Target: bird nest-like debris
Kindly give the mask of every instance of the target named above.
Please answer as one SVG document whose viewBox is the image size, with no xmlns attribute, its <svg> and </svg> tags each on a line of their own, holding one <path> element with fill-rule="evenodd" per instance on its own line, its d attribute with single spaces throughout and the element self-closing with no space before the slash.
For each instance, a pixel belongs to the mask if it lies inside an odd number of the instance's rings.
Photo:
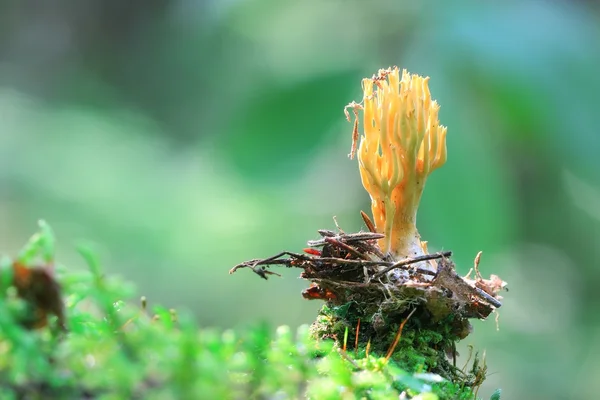
<svg viewBox="0 0 600 400">
<path fill-rule="evenodd" d="M 457 314 L 465 318 L 486 318 L 493 311 L 501 306 L 499 292 L 506 284 L 494 275 L 489 279 L 482 279 L 478 269 L 479 256 L 476 261 L 476 275 L 475 279 L 458 275 L 450 258 L 452 253 L 448 251 L 394 261 L 383 255 L 377 245 L 377 240 L 383 238 L 382 234 L 370 232 L 348 233 L 327 230 L 319 230 L 322 239 L 307 241 L 309 248 L 305 249 L 303 254 L 285 251 L 265 259 L 253 259 L 237 265 L 229 271 L 233 273 L 241 268 L 249 268 L 263 279 L 267 279 L 271 275 L 280 275 L 268 268 L 275 265 L 302 269 L 301 278 L 311 281 L 311 286 L 302 292 L 305 299 L 321 299 L 338 306 L 351 301 L 359 303 L 370 303 L 378 307 L 394 298 L 403 300 L 412 299 L 422 304 L 437 318 L 442 318 L 450 313 Z M 437 272 L 417 266 L 421 261 L 437 260 Z M 403 279 L 390 279 L 390 272 L 396 270 L 404 270 Z"/>
<path fill-rule="evenodd" d="M 456 351 L 455 342 L 464 338 L 472 331 L 469 319 L 484 319 L 501 306 L 499 291 L 505 288 L 506 283 L 493 274 L 490 279 L 482 279 L 478 267 L 481 252 L 475 259 L 475 278 L 470 278 L 471 272 L 465 277 L 457 274 L 449 251 L 441 252 L 395 261 L 391 256 L 382 254 L 377 242 L 384 235 L 373 232 L 346 233 L 342 231 L 319 230 L 320 239 L 308 241 L 308 247 L 301 253 L 285 251 L 265 259 L 255 259 L 244 262 L 231 269 L 230 274 L 242 268 L 248 268 L 265 280 L 271 275 L 280 275 L 269 268 L 275 266 L 302 269 L 300 277 L 311 282 L 310 286 L 302 292 L 303 298 L 325 300 L 325 304 L 311 329 L 316 338 L 333 338 L 340 342 L 340 338 L 348 335 L 348 330 L 355 330 L 356 348 L 362 346 L 382 354 L 390 354 L 391 342 L 398 343 L 398 338 L 392 340 L 399 327 L 404 328 L 403 338 L 412 337 L 415 341 L 410 346 L 421 346 L 421 353 L 433 355 L 425 363 L 430 371 L 439 373 L 450 380 L 465 382 L 479 375 L 461 376 L 456 366 Z M 433 271 L 424 261 L 433 263 L 437 267 Z M 410 360 L 400 360 L 405 365 L 410 364 Z M 454 365 L 449 364 L 448 359 L 454 359 Z"/>
</svg>

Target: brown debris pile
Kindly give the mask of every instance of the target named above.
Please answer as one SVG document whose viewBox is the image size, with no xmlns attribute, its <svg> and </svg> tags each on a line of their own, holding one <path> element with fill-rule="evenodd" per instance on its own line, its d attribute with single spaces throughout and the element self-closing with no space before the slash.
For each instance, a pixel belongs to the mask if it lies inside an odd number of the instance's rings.
<svg viewBox="0 0 600 400">
<path fill-rule="evenodd" d="M 452 252 L 442 252 L 396 261 L 383 255 L 376 241 L 384 236 L 380 233 L 362 232 L 347 234 L 342 231 L 319 230 L 322 239 L 309 241 L 304 253 L 282 252 L 270 258 L 249 260 L 232 268 L 230 274 L 241 268 L 249 268 L 265 280 L 270 275 L 280 275 L 267 268 L 274 265 L 303 269 L 301 277 L 312 282 L 310 287 L 303 291 L 303 298 L 325 300 L 329 305 L 338 306 L 352 302 L 361 309 L 360 314 L 370 316 L 378 314 L 399 316 L 415 308 L 423 308 L 434 321 L 440 321 L 453 314 L 456 321 L 462 321 L 459 338 L 464 338 L 470 330 L 468 322 L 470 318 L 484 319 L 501 306 L 499 291 L 507 285 L 496 276 L 488 280 L 482 279 L 478 269 L 479 254 L 476 261 L 476 280 L 458 275 L 450 258 Z M 437 260 L 437 271 L 433 272 L 428 269 L 419 267 L 419 263 L 426 260 Z M 402 272 L 392 274 L 396 269 Z"/>
</svg>

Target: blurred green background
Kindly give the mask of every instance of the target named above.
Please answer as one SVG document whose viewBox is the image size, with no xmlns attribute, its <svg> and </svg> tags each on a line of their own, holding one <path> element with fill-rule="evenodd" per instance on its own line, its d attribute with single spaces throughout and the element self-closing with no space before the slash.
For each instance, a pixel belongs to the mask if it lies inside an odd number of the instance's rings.
<svg viewBox="0 0 600 400">
<path fill-rule="evenodd" d="M 600 90 L 600 8 L 592 1 L 445 2 L 305 0 L 205 1 L 179 0 L 47 2 L 0 1 L 0 252 L 15 253 L 44 217 L 58 233 L 61 261 L 73 268 L 84 268 L 72 249 L 80 238 L 96 242 L 106 268 L 131 280 L 150 301 L 193 310 L 203 326 L 242 327 L 260 320 L 295 326 L 311 322 L 320 304 L 303 300 L 299 292 L 308 285 L 297 278 L 298 271 L 281 271 L 285 277 L 265 282 L 247 271 L 228 276 L 229 267 L 247 259 L 270 256 L 284 249 L 298 250 L 322 228 L 333 229 L 333 215 L 347 232 L 361 228 L 359 210 L 369 210 L 369 200 L 360 183 L 356 162 L 348 159 L 352 128 L 341 111 L 348 102 L 361 99 L 360 78 L 372 75 L 378 68 L 396 65 L 430 77 L 431 92 L 441 105 L 441 122 L 448 126 L 448 163 L 429 178 L 419 213 L 419 229 L 432 250 L 452 249 L 460 272 L 467 273 L 478 250 L 483 250 L 482 273 L 499 273 L 509 284 L 497 331 L 493 321 L 475 322 L 475 333 L 466 341 L 486 350 L 490 374 L 482 395 L 502 386 L 504 399 L 591 399 L 600 397 L 600 168 L 599 96 Z"/>
</svg>

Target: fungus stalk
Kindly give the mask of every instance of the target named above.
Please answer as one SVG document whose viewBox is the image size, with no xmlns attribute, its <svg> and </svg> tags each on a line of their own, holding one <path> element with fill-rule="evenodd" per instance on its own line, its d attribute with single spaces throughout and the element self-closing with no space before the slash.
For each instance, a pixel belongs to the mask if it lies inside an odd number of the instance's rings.
<svg viewBox="0 0 600 400">
<path fill-rule="evenodd" d="M 370 79 L 363 79 L 362 84 L 364 95 L 361 103 L 352 103 L 347 107 L 353 109 L 355 116 L 351 159 L 357 152 L 361 179 L 364 187 L 370 195 L 373 218 L 376 231 L 385 235 L 379 242 L 381 250 L 395 259 L 399 259 L 427 254 L 426 242 L 421 242 L 416 225 L 417 210 L 427 178 L 431 172 L 443 165 L 446 160 L 446 127 L 440 125 L 438 118 L 439 104 L 431 99 L 428 83 L 429 78 L 411 74 L 403 69 L 401 78 L 398 67 L 382 70 Z M 360 114 L 362 114 L 362 133 L 357 151 L 356 144 L 358 139 Z"/>
</svg>

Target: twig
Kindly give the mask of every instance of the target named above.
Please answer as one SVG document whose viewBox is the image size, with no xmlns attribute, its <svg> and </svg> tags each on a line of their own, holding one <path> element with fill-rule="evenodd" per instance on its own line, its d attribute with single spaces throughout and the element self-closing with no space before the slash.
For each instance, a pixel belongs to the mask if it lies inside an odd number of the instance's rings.
<svg viewBox="0 0 600 400">
<path fill-rule="evenodd" d="M 350 246 L 334 238 L 325 238 L 324 240 L 328 243 L 338 247 L 340 247 L 345 250 L 359 258 L 363 259 L 364 260 L 370 261 L 369 257 L 353 248 Z"/>
<path fill-rule="evenodd" d="M 321 229 L 317 231 L 322 237 L 331 237 L 336 236 L 336 233 L 330 230 L 322 229 Z"/>
<path fill-rule="evenodd" d="M 244 262 L 235 266 L 229 270 L 229 274 L 234 274 L 239 268 L 250 268 L 258 275 L 264 279 L 268 279 L 268 275 L 274 275 L 281 276 L 280 274 L 267 270 L 264 268 L 256 268 L 257 266 L 264 265 L 285 265 L 289 267 L 294 260 L 295 259 L 303 261 L 311 261 L 315 258 L 301 254 L 284 251 L 274 256 L 264 259 L 256 259 Z M 291 257 L 288 259 L 280 259 L 280 257 L 287 256 Z"/>
<path fill-rule="evenodd" d="M 310 261 L 314 259 L 315 258 L 311 257 L 298 253 L 296 253 L 285 251 L 284 251 L 266 259 L 260 260 L 260 264 L 266 264 L 268 265 L 270 261 L 274 261 L 286 255 L 290 257 L 293 257 L 301 260 Z M 259 265 L 257 262 L 256 265 Z"/>
<path fill-rule="evenodd" d="M 319 231 L 319 233 L 325 238 L 316 240 L 311 240 L 307 241 L 307 245 L 311 247 L 316 247 L 325 245 L 327 242 L 327 238 L 333 238 L 342 242 L 346 243 L 350 243 L 360 241 L 364 241 L 380 239 L 385 237 L 385 235 L 379 233 L 367 232 L 362 232 L 350 234 L 337 234 L 329 235 L 330 231 Z"/>
<path fill-rule="evenodd" d="M 345 234 L 345 233 L 340 227 L 338 223 L 337 218 L 336 216 L 333 216 L 334 223 L 337 229 L 340 234 Z"/>
<path fill-rule="evenodd" d="M 423 261 L 443 258 L 445 257 L 449 257 L 453 254 L 450 250 L 445 252 L 439 252 L 431 254 L 425 255 L 420 256 L 412 258 L 408 258 L 397 262 L 382 270 L 374 274 L 370 279 L 376 279 L 390 271 L 394 269 L 403 267 L 407 265 Z M 435 275 L 435 273 L 425 269 L 419 268 L 417 271 L 424 274 Z"/>
<path fill-rule="evenodd" d="M 485 299 L 488 302 L 496 308 L 500 308 L 503 304 L 483 290 L 477 287 L 474 287 L 474 288 L 478 295 Z"/>
<path fill-rule="evenodd" d="M 355 337 L 355 356 L 358 357 L 358 344 L 359 340 L 360 322 L 360 318 L 358 318 Z"/>
<path fill-rule="evenodd" d="M 390 347 L 385 358 L 387 362 L 393 353 L 400 339 L 403 328 L 406 323 L 414 313 L 416 311 L 415 307 L 404 320 L 400 325 L 395 337 L 393 344 Z"/>
<path fill-rule="evenodd" d="M 358 260 L 350 259 L 345 259 L 334 257 L 313 257 L 297 253 L 285 252 L 281 252 L 275 256 L 264 259 L 255 259 L 247 261 L 237 265 L 228 272 L 232 274 L 241 268 L 254 268 L 261 265 L 285 265 L 290 267 L 292 262 L 297 260 L 311 262 L 319 261 L 320 262 L 345 265 L 366 266 L 391 266 L 395 263 L 383 261 Z M 278 258 L 286 255 L 292 258 L 284 259 Z"/>
<path fill-rule="evenodd" d="M 349 362 L 357 369 L 362 369 L 346 352 L 345 350 L 339 350 L 338 353 L 345 359 Z"/>
</svg>

